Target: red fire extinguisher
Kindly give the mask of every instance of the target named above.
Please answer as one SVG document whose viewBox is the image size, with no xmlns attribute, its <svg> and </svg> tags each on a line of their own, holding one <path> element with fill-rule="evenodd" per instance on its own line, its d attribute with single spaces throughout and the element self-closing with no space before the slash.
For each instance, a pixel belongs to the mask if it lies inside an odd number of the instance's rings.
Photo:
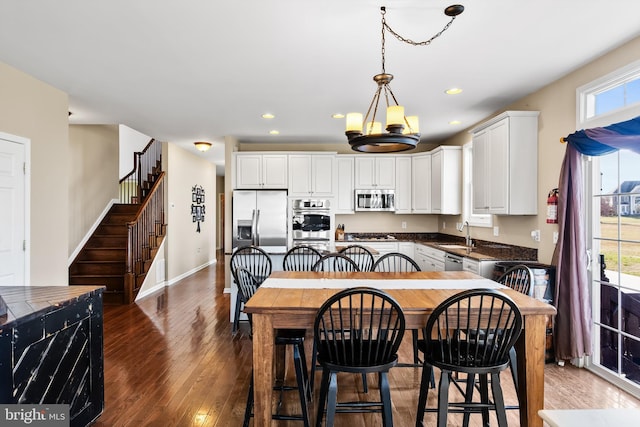
<svg viewBox="0 0 640 427">
<path fill-rule="evenodd" d="M 547 213 L 546 222 L 552 224 L 558 223 L 558 188 L 554 188 L 548 193 L 547 206 Z"/>
</svg>

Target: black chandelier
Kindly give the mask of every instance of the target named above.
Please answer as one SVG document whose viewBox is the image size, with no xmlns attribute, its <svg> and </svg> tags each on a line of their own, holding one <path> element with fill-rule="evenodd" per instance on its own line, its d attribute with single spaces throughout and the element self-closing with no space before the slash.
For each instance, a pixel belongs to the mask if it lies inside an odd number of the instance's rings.
<svg viewBox="0 0 640 427">
<path fill-rule="evenodd" d="M 373 153 L 401 152 L 415 148 L 420 138 L 418 116 L 405 116 L 404 107 L 399 104 L 389 85 L 393 78 L 392 74 L 386 73 L 385 64 L 385 30 L 394 35 L 398 40 L 415 46 L 428 45 L 446 31 L 458 15 L 464 11 L 464 7 L 460 5 L 451 5 L 444 10 L 445 15 L 452 17 L 442 30 L 426 41 L 416 42 L 401 36 L 389 27 L 385 20 L 386 8 L 381 6 L 382 26 L 381 50 L 382 64 L 382 72 L 372 77 L 378 86 L 364 118 L 361 113 L 348 113 L 346 119 L 346 134 L 349 143 L 354 151 Z M 386 121 L 387 119 L 386 133 L 382 132 L 381 122 L 376 121 L 378 106 L 383 92 L 387 109 Z"/>
</svg>

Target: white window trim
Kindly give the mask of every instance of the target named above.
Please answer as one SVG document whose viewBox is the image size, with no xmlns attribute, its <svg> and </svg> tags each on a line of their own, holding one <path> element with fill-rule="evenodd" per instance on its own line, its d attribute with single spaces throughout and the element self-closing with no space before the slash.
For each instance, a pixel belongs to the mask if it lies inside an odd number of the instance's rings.
<svg viewBox="0 0 640 427">
<path fill-rule="evenodd" d="M 576 89 L 576 129 L 584 129 L 608 125 L 624 121 L 640 115 L 640 104 L 635 104 L 617 109 L 591 118 L 587 118 L 590 97 L 600 92 L 634 79 L 640 76 L 640 59 Z M 594 223 L 599 216 L 599 207 L 593 204 L 594 188 L 599 188 L 599 177 L 594 176 L 594 170 L 598 170 L 599 159 L 596 157 L 582 156 L 585 167 L 585 195 L 584 199 L 587 228 L 587 251 L 593 253 L 599 253 L 599 242 L 593 239 Z M 583 359 L 571 361 L 579 367 L 584 363 L 587 369 L 598 374 L 613 384 L 635 396 L 640 397 L 638 387 L 604 367 L 590 357 L 586 357 Z M 597 258 L 590 261 L 588 271 L 590 283 L 594 284 L 594 274 L 599 272 L 600 268 Z M 600 309 L 599 292 L 593 285 L 590 289 L 594 313 Z M 593 345 L 599 347 L 599 334 L 595 334 Z M 595 346 L 593 356 L 599 355 L 598 350 Z"/>
<path fill-rule="evenodd" d="M 640 77 L 640 59 L 627 65 L 576 89 L 576 104 L 578 107 L 576 113 L 576 129 L 583 129 L 607 125 L 635 117 L 640 115 L 640 103 L 622 107 L 615 110 L 592 117 L 588 117 L 589 111 L 593 109 L 593 98 L 596 94 L 636 79 Z"/>
<path fill-rule="evenodd" d="M 471 227 L 493 227 L 493 216 L 490 214 L 474 214 L 472 206 L 472 197 L 473 191 L 472 187 L 473 183 L 472 174 L 472 142 L 469 142 L 465 144 L 464 143 L 462 152 L 463 154 L 463 207 L 462 222 L 467 221 Z"/>
</svg>

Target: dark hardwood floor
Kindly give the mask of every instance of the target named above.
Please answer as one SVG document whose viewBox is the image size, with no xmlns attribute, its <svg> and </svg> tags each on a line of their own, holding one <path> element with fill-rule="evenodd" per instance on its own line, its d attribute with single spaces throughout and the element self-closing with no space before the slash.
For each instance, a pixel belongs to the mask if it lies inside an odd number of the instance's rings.
<svg viewBox="0 0 640 427">
<path fill-rule="evenodd" d="M 245 324 L 236 336 L 232 336 L 229 318 L 229 295 L 224 293 L 224 257 L 220 254 L 217 264 L 202 270 L 166 289 L 129 306 L 106 306 L 104 319 L 105 383 L 105 410 L 94 425 L 102 427 L 121 426 L 241 426 L 251 367 L 251 341 Z M 548 363 L 545 368 L 545 408 L 585 408 L 640 407 L 640 401 L 585 370 L 569 366 L 561 367 Z M 420 376 L 419 368 L 393 368 L 390 375 L 394 413 L 394 424 L 398 426 L 414 426 Z M 336 426 L 365 427 L 382 425 L 379 414 L 338 414 Z M 352 400 L 367 399 L 367 394 L 361 393 L 362 384 L 359 378 L 346 376 L 340 379 L 340 395 Z M 505 373 L 502 381 L 507 404 L 514 403 L 515 396 L 509 374 Z M 283 404 L 285 408 L 295 411 L 297 394 L 287 393 Z M 519 425 L 517 409 L 509 411 L 509 426 Z M 301 422 L 273 421 L 274 426 L 301 426 Z M 428 425 L 435 425 L 435 414 L 426 414 Z M 461 417 L 453 416 L 449 425 L 461 425 Z M 410 343 L 402 351 L 401 357 L 409 359 Z M 435 392 L 430 392 L 429 406 L 435 407 Z M 479 416 L 472 416 L 472 426 L 480 426 Z M 376 387 L 371 387 L 369 394 L 376 396 Z M 373 376 L 368 384 L 376 384 Z"/>
</svg>

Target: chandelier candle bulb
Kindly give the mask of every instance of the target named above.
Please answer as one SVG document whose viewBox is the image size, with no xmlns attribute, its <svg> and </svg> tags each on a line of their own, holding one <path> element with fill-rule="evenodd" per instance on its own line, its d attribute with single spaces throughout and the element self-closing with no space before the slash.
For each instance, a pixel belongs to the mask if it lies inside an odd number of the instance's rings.
<svg viewBox="0 0 640 427">
<path fill-rule="evenodd" d="M 352 112 L 347 114 L 346 119 L 346 132 L 356 132 L 361 134 L 363 129 L 363 117 L 361 113 Z"/>
<path fill-rule="evenodd" d="M 386 117 L 387 123 L 387 130 L 391 130 L 389 129 L 392 128 L 404 127 L 405 122 L 404 111 L 404 106 L 394 105 L 396 106 L 389 106 L 387 109 L 387 113 Z"/>
<path fill-rule="evenodd" d="M 369 135 L 377 135 L 382 134 L 382 126 L 381 122 L 376 121 L 374 122 L 367 122 L 366 126 L 367 130 L 366 134 Z"/>
<path fill-rule="evenodd" d="M 418 116 L 408 116 L 404 119 L 406 119 L 406 125 L 403 131 L 403 134 L 417 134 L 420 132 L 419 127 L 419 120 Z"/>
</svg>

